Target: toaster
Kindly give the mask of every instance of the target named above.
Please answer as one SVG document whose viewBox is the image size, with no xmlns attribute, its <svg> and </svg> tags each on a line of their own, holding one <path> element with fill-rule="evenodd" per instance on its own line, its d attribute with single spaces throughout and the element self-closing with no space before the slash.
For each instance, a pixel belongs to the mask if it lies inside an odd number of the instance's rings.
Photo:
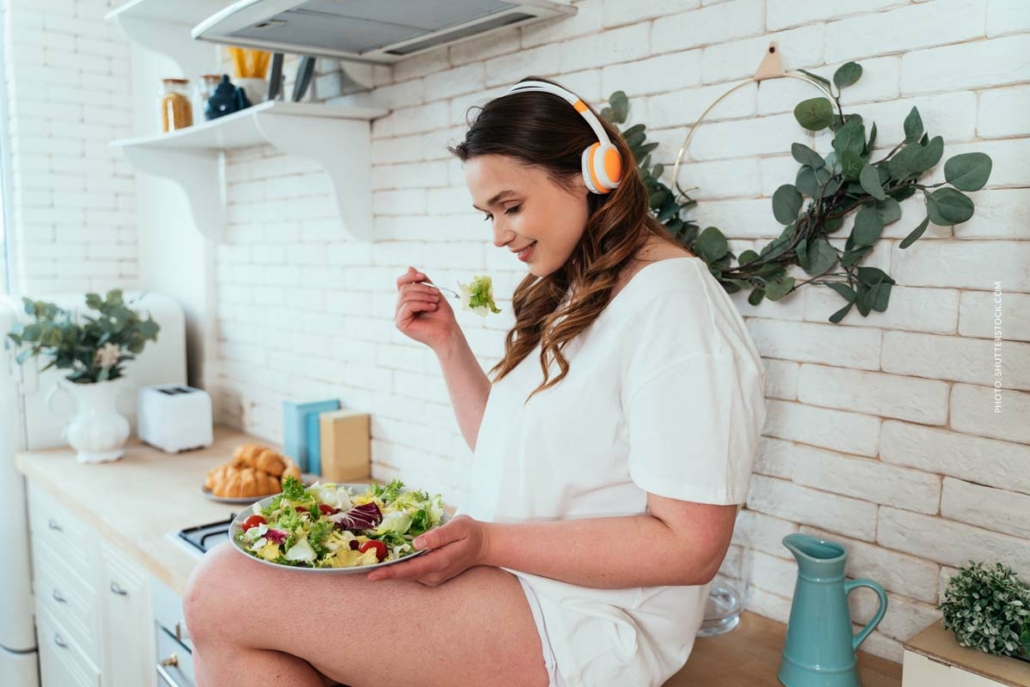
<svg viewBox="0 0 1030 687">
<path fill-rule="evenodd" d="M 138 433 L 141 441 L 170 453 L 211 446 L 213 442 L 213 424 L 212 403 L 210 395 L 203 390 L 179 384 L 164 384 L 144 387 L 139 390 L 138 405 Z"/>
</svg>

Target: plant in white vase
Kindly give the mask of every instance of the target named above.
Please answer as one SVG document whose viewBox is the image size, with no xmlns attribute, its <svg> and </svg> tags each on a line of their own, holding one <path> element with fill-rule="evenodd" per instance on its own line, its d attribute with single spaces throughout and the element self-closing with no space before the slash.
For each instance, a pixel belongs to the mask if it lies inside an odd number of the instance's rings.
<svg viewBox="0 0 1030 687">
<path fill-rule="evenodd" d="M 128 420 L 117 410 L 116 399 L 125 376 L 124 363 L 143 351 L 147 341 L 156 341 L 159 326 L 148 313 L 146 321 L 123 301 L 121 290 L 112 290 L 103 298 L 93 293 L 86 294 L 86 305 L 99 315 L 84 314 L 80 317 L 51 303 L 23 298 L 25 312 L 34 318 L 32 322 L 16 324 L 6 337 L 19 349 L 15 359 L 20 364 L 35 356 L 50 358 L 49 362 L 41 371 L 54 367 L 71 370 L 48 395 L 47 402 L 49 406 L 58 390 L 68 391 L 77 401 L 77 411 L 64 431 L 64 437 L 77 452 L 77 460 L 88 463 L 112 461 L 121 457 L 130 431 Z"/>
</svg>

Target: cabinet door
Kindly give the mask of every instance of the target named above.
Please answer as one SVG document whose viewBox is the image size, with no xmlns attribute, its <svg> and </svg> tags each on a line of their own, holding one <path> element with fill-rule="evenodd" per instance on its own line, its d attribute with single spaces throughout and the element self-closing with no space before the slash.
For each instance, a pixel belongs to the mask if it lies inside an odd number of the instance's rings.
<svg viewBox="0 0 1030 687">
<path fill-rule="evenodd" d="M 102 601 L 105 687 L 151 687 L 155 682 L 153 637 L 154 631 L 151 622 L 150 598 L 146 573 L 136 564 L 106 541 L 101 546 L 102 573 L 98 592 Z"/>
<path fill-rule="evenodd" d="M 101 687 L 100 675 L 72 641 L 68 637 L 68 632 L 45 610 L 38 614 L 37 620 L 40 672 L 43 687 Z"/>
</svg>

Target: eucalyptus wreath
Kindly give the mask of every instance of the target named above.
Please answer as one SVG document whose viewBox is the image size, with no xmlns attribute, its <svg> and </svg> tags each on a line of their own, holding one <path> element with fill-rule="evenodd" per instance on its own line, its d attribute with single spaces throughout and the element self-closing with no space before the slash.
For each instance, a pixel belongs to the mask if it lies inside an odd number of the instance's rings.
<svg viewBox="0 0 1030 687">
<path fill-rule="evenodd" d="M 943 137 L 927 134 L 917 108 L 913 107 L 903 122 L 905 139 L 879 160 L 871 160 L 878 127 L 872 122 L 867 138 L 865 123 L 859 113 L 844 113 L 840 100 L 841 90 L 856 83 L 862 77 L 862 66 L 850 61 L 836 70 L 832 81 L 811 72 L 798 70 L 827 96 L 804 100 L 794 108 L 794 117 L 803 128 L 814 133 L 827 129 L 833 131 L 832 150 L 825 157 L 806 145 L 796 142 L 791 145 L 792 158 L 800 164 L 794 183 L 781 185 L 772 195 L 772 214 L 785 229 L 758 252 L 746 249 L 737 257 L 729 248 L 725 235 L 713 225 L 703 229 L 682 214 L 697 204 L 673 179 L 674 191 L 661 181 L 664 165 L 651 163 L 651 155 L 659 143 L 647 141 L 646 124 L 640 123 L 621 131 L 635 158 L 650 194 L 650 210 L 680 243 L 705 260 L 711 272 L 729 294 L 750 288 L 748 302 L 756 306 L 765 298 L 776 301 L 809 283 L 830 287 L 847 302 L 828 319 L 837 324 L 856 306 L 862 316 L 887 309 L 894 280 L 879 268 L 858 264 L 872 251 L 886 226 L 902 219 L 901 202 L 918 192 L 923 193 L 926 216 L 898 245 L 904 250 L 921 237 L 930 223 L 947 227 L 968 221 L 974 213 L 974 202 L 962 192 L 978 191 L 986 185 L 993 165 L 990 156 L 977 152 L 955 155 L 944 163 L 944 182 L 927 186 L 919 179 L 938 164 L 944 153 Z M 615 125 L 623 125 L 628 117 L 629 102 L 624 90 L 614 92 L 600 114 Z M 846 215 L 856 211 L 853 228 L 840 251 L 827 238 L 843 226 Z M 798 281 L 786 272 L 789 265 L 798 265 L 810 278 Z"/>
</svg>

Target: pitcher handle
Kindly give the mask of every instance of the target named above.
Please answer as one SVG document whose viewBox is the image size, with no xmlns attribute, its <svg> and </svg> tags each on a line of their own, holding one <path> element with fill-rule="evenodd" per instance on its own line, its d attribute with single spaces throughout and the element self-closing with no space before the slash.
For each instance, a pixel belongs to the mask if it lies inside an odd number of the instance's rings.
<svg viewBox="0 0 1030 687">
<path fill-rule="evenodd" d="M 51 412 L 56 415 L 58 414 L 56 409 L 53 404 L 57 394 L 60 392 L 71 395 L 59 382 L 56 382 L 47 395 L 45 401 L 46 405 Z"/>
<path fill-rule="evenodd" d="M 879 596 L 879 607 L 873 617 L 867 624 L 853 639 L 853 649 L 856 650 L 867 637 L 879 624 L 886 612 L 888 604 L 888 599 L 885 590 L 881 585 L 874 581 L 866 579 L 856 579 L 851 581 L 845 581 L 844 587 L 846 595 L 857 588 L 864 587 L 872 589 Z"/>
</svg>

